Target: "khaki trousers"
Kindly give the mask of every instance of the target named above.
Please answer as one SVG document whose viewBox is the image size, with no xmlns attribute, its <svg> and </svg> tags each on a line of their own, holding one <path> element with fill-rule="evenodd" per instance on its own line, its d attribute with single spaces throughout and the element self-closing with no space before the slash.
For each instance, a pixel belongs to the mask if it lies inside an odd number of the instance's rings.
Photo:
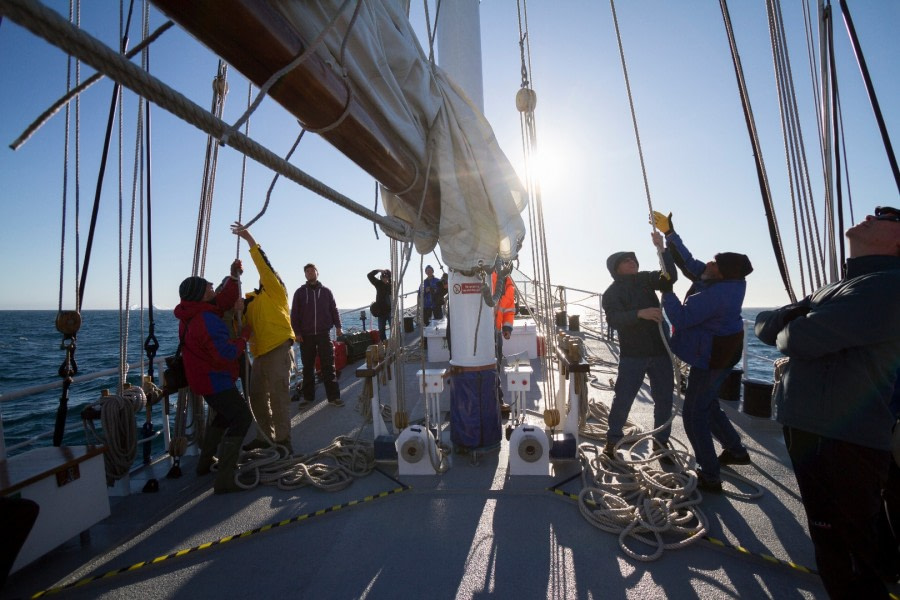
<svg viewBox="0 0 900 600">
<path fill-rule="evenodd" d="M 254 358 L 252 365 L 250 383 L 250 403 L 260 431 L 264 435 L 276 442 L 290 441 L 290 395 L 289 390 L 292 361 L 290 352 L 292 343 L 287 339 L 284 343 L 263 355 Z"/>
</svg>

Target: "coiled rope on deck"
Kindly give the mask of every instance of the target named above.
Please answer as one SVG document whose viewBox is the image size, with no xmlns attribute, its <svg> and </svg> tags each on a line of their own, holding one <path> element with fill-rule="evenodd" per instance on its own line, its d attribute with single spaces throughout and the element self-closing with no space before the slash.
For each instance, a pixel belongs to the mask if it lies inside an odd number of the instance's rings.
<svg viewBox="0 0 900 600">
<path fill-rule="evenodd" d="M 264 449 L 254 450 L 243 454 L 236 475 L 236 484 L 245 489 L 250 489 L 259 485 L 274 485 L 283 490 L 291 490 L 311 486 L 327 491 L 339 491 L 351 485 L 354 479 L 366 476 L 375 468 L 374 442 L 359 440 L 359 431 L 355 437 L 338 436 L 327 446 L 310 454 L 291 457 L 283 446 L 274 446 Z"/>
</svg>

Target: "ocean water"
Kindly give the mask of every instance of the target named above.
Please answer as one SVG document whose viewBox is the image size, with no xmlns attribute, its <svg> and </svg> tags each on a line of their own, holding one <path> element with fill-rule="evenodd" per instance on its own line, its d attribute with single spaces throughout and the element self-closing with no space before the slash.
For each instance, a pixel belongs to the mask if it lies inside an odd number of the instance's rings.
<svg viewBox="0 0 900 600">
<path fill-rule="evenodd" d="M 53 430 L 62 387 L 3 402 L 2 397 L 18 390 L 62 381 L 58 374 L 66 354 L 61 348 L 62 336 L 55 328 L 56 311 L 0 311 L 0 412 L 6 448 Z M 75 356 L 79 375 L 86 375 L 115 367 L 118 361 L 120 332 L 124 327 L 117 310 L 89 310 L 82 313 L 82 324 L 77 337 Z M 64 439 L 64 443 L 74 445 L 86 443 L 80 415 L 83 409 L 97 401 L 103 389 L 116 390 L 117 374 L 97 379 L 74 383 L 69 390 L 67 429 L 72 430 Z M 128 326 L 127 358 L 130 368 L 127 381 L 137 386 L 148 368 L 143 348 L 149 330 L 149 313 L 130 310 Z M 759 342 L 753 334 L 752 323 L 760 309 L 745 309 L 748 367 L 744 377 L 771 381 L 773 361 L 780 356 L 776 350 Z M 155 334 L 160 345 L 157 356 L 173 355 L 178 344 L 177 321 L 170 310 L 153 310 Z M 359 309 L 341 312 L 346 333 L 361 328 Z M 599 312 L 581 314 L 581 323 L 588 327 L 600 329 Z M 163 420 L 161 404 L 153 407 L 153 423 L 158 430 Z M 153 455 L 163 452 L 161 436 L 153 444 Z M 144 423 L 146 411 L 138 416 L 138 427 Z M 39 441 L 37 445 L 51 445 L 51 437 Z M 25 451 L 27 448 L 9 450 L 10 456 Z M 159 368 L 154 368 L 154 381 L 159 381 Z"/>
<path fill-rule="evenodd" d="M 19 390 L 62 381 L 58 373 L 66 357 L 61 345 L 63 337 L 55 328 L 56 311 L 0 311 L 0 414 L 5 442 L 10 456 L 26 451 L 28 447 L 15 450 L 10 447 L 53 429 L 63 388 L 59 387 L 3 402 L 3 397 Z M 79 377 L 117 367 L 120 350 L 120 331 L 126 330 L 117 310 L 88 310 L 82 312 L 82 323 L 76 339 L 75 356 Z M 103 389 L 116 392 L 118 375 L 112 375 L 88 381 L 76 382 L 69 387 L 67 430 L 74 430 L 64 436 L 64 443 L 72 445 L 84 444 L 86 439 L 81 418 L 82 410 L 98 400 Z M 149 312 L 132 310 L 128 319 L 127 362 L 130 366 L 127 381 L 137 386 L 148 369 L 144 346 L 149 330 Z M 157 358 L 174 354 L 178 343 L 177 320 L 170 309 L 153 311 L 154 331 L 159 344 Z M 358 310 L 341 314 L 346 332 L 361 327 Z M 161 403 L 153 407 L 152 421 L 158 431 L 163 421 Z M 162 436 L 153 445 L 153 455 L 163 452 Z M 51 445 L 52 436 L 36 442 L 38 446 Z M 147 416 L 145 409 L 138 417 L 138 426 L 142 426 Z M 154 369 L 154 382 L 159 382 L 159 369 L 157 365 Z"/>
</svg>

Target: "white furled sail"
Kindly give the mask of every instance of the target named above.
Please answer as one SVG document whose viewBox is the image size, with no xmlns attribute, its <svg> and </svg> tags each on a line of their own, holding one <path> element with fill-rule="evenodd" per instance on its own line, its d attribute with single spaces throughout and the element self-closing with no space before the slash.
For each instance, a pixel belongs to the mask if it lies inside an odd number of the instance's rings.
<svg viewBox="0 0 900 600">
<path fill-rule="evenodd" d="M 497 259 L 510 260 L 516 257 L 526 233 L 521 215 L 527 201 L 524 188 L 479 109 L 442 69 L 429 63 L 399 1 L 362 2 L 355 17 L 356 3 L 339 0 L 292 1 L 281 0 L 273 5 L 308 45 L 325 33 L 314 52 L 338 73 L 345 73 L 355 97 L 372 112 L 371 116 L 401 140 L 414 164 L 417 182 L 411 181 L 407 189 L 383 189 L 386 212 L 411 224 L 417 251 L 426 255 L 439 243 L 443 261 L 452 268 L 467 271 L 482 265 L 490 269 Z"/>
</svg>

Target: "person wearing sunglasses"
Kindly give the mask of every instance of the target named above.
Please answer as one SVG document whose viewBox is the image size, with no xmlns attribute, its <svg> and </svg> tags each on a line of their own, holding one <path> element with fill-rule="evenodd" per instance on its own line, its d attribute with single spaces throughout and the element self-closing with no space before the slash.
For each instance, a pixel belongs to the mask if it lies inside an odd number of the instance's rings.
<svg viewBox="0 0 900 600">
<path fill-rule="evenodd" d="M 886 584 L 898 581 L 897 545 L 887 552 L 879 544 L 883 506 L 881 492 L 887 484 L 892 459 L 892 430 L 895 420 L 890 404 L 900 363 L 900 209 L 881 207 L 845 232 L 850 252 L 843 279 L 825 286 L 799 302 L 758 314 L 755 327 L 756 337 L 790 357 L 776 393 L 777 419 L 781 423 L 806 515 L 820 575 L 831 598 L 889 598 Z"/>
</svg>

